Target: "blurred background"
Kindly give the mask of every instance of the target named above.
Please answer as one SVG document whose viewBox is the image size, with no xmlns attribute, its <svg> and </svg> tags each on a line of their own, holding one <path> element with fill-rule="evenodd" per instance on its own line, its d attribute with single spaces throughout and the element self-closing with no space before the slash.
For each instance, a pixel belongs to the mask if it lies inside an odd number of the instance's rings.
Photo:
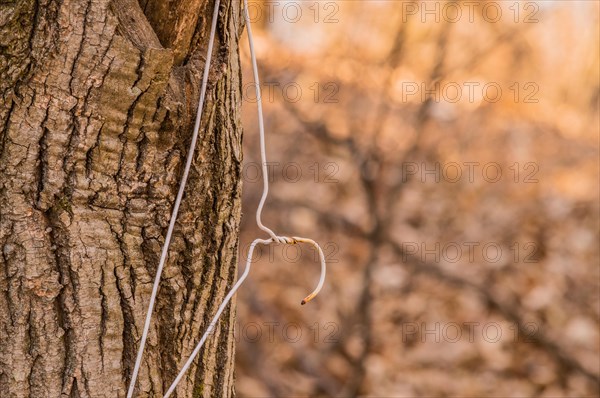
<svg viewBox="0 0 600 398">
<path fill-rule="evenodd" d="M 256 41 L 267 132 L 267 149 L 271 189 L 262 220 L 280 235 L 312 237 L 322 245 L 329 263 L 325 288 L 313 302 L 300 307 L 300 300 L 314 288 L 320 274 L 316 254 L 309 246 L 270 246 L 257 252 L 250 277 L 237 296 L 236 393 L 241 397 L 441 397 L 597 397 L 599 393 L 600 293 L 599 242 L 599 3 L 595 1 L 423 1 L 280 1 L 251 1 L 250 10 Z M 251 241 L 266 235 L 256 228 L 254 213 L 262 192 L 255 96 L 245 36 L 241 50 L 244 71 L 244 187 L 240 261 L 242 267 Z"/>
</svg>

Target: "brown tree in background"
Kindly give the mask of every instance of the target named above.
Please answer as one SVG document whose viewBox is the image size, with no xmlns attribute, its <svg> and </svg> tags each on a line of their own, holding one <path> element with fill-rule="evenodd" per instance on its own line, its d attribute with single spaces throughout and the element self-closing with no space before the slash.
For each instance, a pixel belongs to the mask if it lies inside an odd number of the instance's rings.
<svg viewBox="0 0 600 398">
<path fill-rule="evenodd" d="M 155 0 L 76 1 L 29 0 L 0 3 L 0 397 L 124 397 L 137 349 L 160 252 L 191 135 L 214 2 L 203 0 L 162 2 Z M 138 384 L 137 396 L 161 396 L 187 358 L 235 276 L 240 206 L 241 135 L 240 120 L 240 70 L 237 46 L 242 22 L 240 2 L 234 0 L 221 3 L 215 48 L 200 138 L 164 274 Z M 230 396 L 233 388 L 233 338 L 231 327 L 233 312 L 229 312 L 178 389 L 178 396 Z"/>
<path fill-rule="evenodd" d="M 236 392 L 241 396 L 431 397 L 598 397 L 600 385 L 599 338 L 600 312 L 599 265 L 598 130 L 599 45 L 598 2 L 535 2 L 375 1 L 298 2 L 302 14 L 269 1 L 255 7 L 254 17 L 264 25 L 256 32 L 266 117 L 268 158 L 272 162 L 273 180 L 264 220 L 276 230 L 311 236 L 323 246 L 328 260 L 327 282 L 318 299 L 306 307 L 297 307 L 298 286 L 308 286 L 316 278 L 312 253 L 305 251 L 301 257 L 275 247 L 266 252 L 238 297 Z M 254 126 L 253 96 L 246 94 L 248 122 L 243 211 L 251 211 L 261 198 L 262 186 L 254 172 L 259 145 Z M 501 86 L 502 96 L 470 95 L 466 84 Z M 251 219 L 242 219 L 241 252 L 258 232 Z M 486 164 L 503 171 L 501 180 L 482 177 Z M 483 14 L 493 7 L 502 7 L 502 18 L 493 22 Z M 500 248 L 493 259 L 482 250 L 487 245 Z M 470 180 L 466 164 L 476 164 L 480 168 Z M 460 164 L 463 177 L 445 173 Z M 455 18 L 444 12 L 461 8 L 463 17 Z M 471 243 L 480 249 L 468 251 Z"/>
</svg>

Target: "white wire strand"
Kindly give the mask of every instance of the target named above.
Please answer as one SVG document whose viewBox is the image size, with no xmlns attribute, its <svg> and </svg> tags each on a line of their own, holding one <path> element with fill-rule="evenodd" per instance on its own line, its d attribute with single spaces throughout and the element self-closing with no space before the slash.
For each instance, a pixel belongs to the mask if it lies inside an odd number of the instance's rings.
<svg viewBox="0 0 600 398">
<path fill-rule="evenodd" d="M 172 213 L 155 278 L 146 317 L 143 331 L 128 391 L 127 398 L 132 398 L 144 351 L 156 298 L 159 288 L 163 268 L 167 257 L 173 231 L 181 202 L 185 189 L 195 150 L 200 127 L 201 117 L 205 100 L 206 91 L 216 29 L 220 0 L 215 0 L 215 3 L 209 41 L 204 69 L 200 95 L 192 138 L 189 149 L 185 167 Z"/>
<path fill-rule="evenodd" d="M 301 305 L 305 304 L 314 298 L 322 289 L 326 275 L 326 263 L 323 251 L 315 241 L 307 238 L 278 236 L 270 229 L 263 224 L 261 220 L 262 211 L 268 195 L 268 174 L 266 158 L 264 124 L 260 86 L 247 0 L 244 0 L 244 15 L 248 32 L 248 36 L 257 100 L 257 106 L 263 179 L 263 193 L 256 212 L 256 220 L 259 228 L 270 235 L 270 239 L 255 239 L 250 247 L 245 268 L 243 273 L 226 296 L 213 317 L 207 329 L 175 379 L 163 397 L 168 398 L 175 390 L 178 384 L 184 376 L 207 339 L 214 330 L 219 319 L 232 297 L 243 283 L 250 272 L 253 252 L 257 244 L 268 244 L 272 243 L 295 244 L 302 242 L 313 245 L 318 250 L 321 267 L 321 273 L 319 281 L 314 291 L 302 300 Z M 184 190 L 192 160 L 199 129 L 206 89 L 218 14 L 219 0 L 216 0 L 212 23 L 208 50 L 202 83 L 201 93 L 192 141 L 188 155 L 186 166 L 174 208 L 154 283 L 152 294 L 140 345 L 127 397 L 132 398 L 150 324 L 153 309 L 164 264 L 168 251 L 172 232 Z"/>
<path fill-rule="evenodd" d="M 266 158 L 266 151 L 264 125 L 262 106 L 262 100 L 259 77 L 251 25 L 249 14 L 248 1 L 244 0 L 244 16 L 246 24 L 253 74 L 257 103 L 257 111 L 259 130 L 260 144 L 261 162 L 263 181 L 263 191 L 256 213 L 256 221 L 259 228 L 269 234 L 274 241 L 280 241 L 275 233 L 270 229 L 263 225 L 261 218 L 263 208 L 267 198 L 269 189 L 268 180 L 268 174 Z M 280 243 L 286 243 L 281 241 Z"/>
<path fill-rule="evenodd" d="M 178 384 L 184 376 L 203 346 L 208 337 L 213 331 L 222 313 L 233 296 L 246 279 L 251 269 L 252 257 L 255 247 L 258 243 L 265 244 L 275 243 L 292 244 L 296 244 L 301 242 L 313 245 L 318 250 L 321 267 L 321 272 L 319 281 L 314 291 L 302 300 L 301 304 L 303 305 L 310 301 L 319 293 L 323 286 L 326 275 L 326 263 L 324 254 L 320 246 L 314 240 L 306 238 L 278 236 L 270 229 L 264 225 L 261 220 L 261 214 L 268 195 L 268 180 L 266 156 L 264 125 L 258 71 L 255 53 L 247 0 L 244 0 L 244 14 L 248 36 L 257 100 L 257 107 L 259 127 L 260 145 L 263 179 L 263 191 L 261 199 L 256 212 L 256 219 L 258 227 L 270 235 L 271 239 L 255 239 L 252 243 L 250 247 L 244 271 L 238 280 L 226 296 L 213 317 L 207 329 L 175 379 L 163 397 L 168 398 L 175 390 Z"/>
</svg>

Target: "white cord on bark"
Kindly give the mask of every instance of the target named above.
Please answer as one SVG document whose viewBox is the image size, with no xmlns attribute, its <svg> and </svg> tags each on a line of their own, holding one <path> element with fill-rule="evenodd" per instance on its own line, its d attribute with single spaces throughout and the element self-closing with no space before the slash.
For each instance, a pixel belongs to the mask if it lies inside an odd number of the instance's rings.
<svg viewBox="0 0 600 398">
<path fill-rule="evenodd" d="M 189 148 L 185 167 L 172 213 L 155 278 L 146 317 L 143 331 L 128 391 L 127 398 L 132 398 L 149 330 L 153 311 L 163 269 L 167 256 L 173 231 L 189 173 L 191 166 L 198 136 L 205 97 L 211 60 L 219 8 L 220 0 L 215 0 L 215 3 L 209 40 L 198 106 L 192 138 Z"/>
<path fill-rule="evenodd" d="M 270 239 L 255 239 L 250 247 L 245 268 L 243 273 L 224 299 L 196 347 L 163 397 L 168 398 L 175 390 L 178 384 L 192 364 L 208 337 L 213 332 L 220 317 L 232 297 L 247 277 L 250 271 L 253 252 L 257 244 L 281 243 L 286 244 L 309 243 L 317 249 L 321 265 L 321 275 L 317 286 L 314 291 L 302 300 L 301 304 L 304 305 L 315 297 L 323 287 L 326 274 L 326 265 L 324 253 L 318 244 L 313 240 L 307 238 L 278 236 L 270 229 L 263 224 L 261 219 L 262 211 L 268 195 L 268 174 L 266 156 L 264 126 L 260 86 L 247 0 L 244 0 L 244 14 L 247 30 L 256 92 L 263 180 L 263 193 L 256 212 L 256 219 L 258 227 L 270 235 Z M 167 255 L 172 233 L 192 162 L 200 125 L 201 116 L 204 103 L 217 20 L 220 0 L 216 0 L 213 16 L 206 60 L 196 121 L 184 172 L 168 229 L 154 283 L 142 336 L 127 397 L 132 398 L 150 325 L 153 310 L 162 272 Z"/>
</svg>

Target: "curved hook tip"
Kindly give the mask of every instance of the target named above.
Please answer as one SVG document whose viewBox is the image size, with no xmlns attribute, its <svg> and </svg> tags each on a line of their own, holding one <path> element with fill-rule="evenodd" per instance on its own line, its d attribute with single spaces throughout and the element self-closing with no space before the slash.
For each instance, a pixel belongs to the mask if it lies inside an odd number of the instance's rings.
<svg viewBox="0 0 600 398">
<path fill-rule="evenodd" d="M 310 301 L 315 297 L 316 297 L 316 293 L 314 292 L 312 293 L 306 297 L 301 301 L 301 305 L 305 305 L 306 304 Z"/>
</svg>

